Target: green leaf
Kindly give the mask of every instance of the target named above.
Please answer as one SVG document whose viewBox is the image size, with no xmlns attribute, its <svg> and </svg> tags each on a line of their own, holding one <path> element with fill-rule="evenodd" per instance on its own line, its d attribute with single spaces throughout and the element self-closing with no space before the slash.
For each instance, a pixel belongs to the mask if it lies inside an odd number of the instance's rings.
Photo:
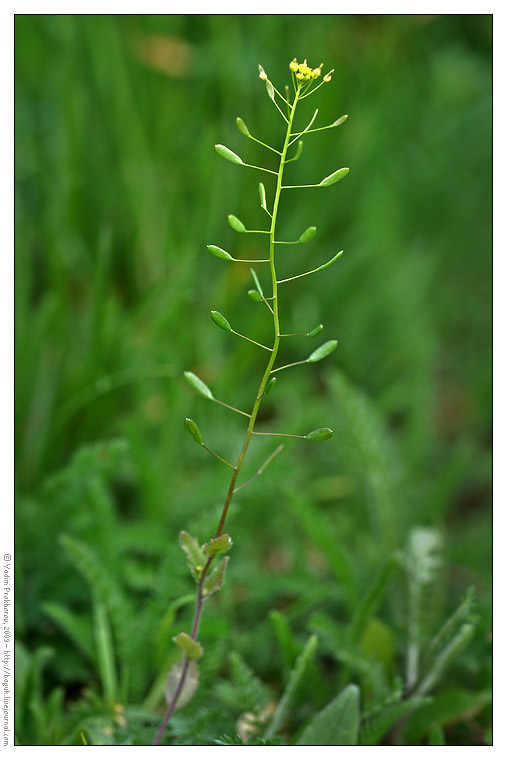
<svg viewBox="0 0 507 760">
<path fill-rule="evenodd" d="M 430 670 L 419 684 L 415 692 L 415 696 L 420 696 L 429 692 L 440 678 L 443 672 L 450 662 L 466 647 L 473 636 L 476 627 L 471 623 L 465 623 L 458 631 L 445 648 L 436 659 Z"/>
<path fill-rule="evenodd" d="M 243 160 L 236 154 L 225 146 L 218 143 L 215 147 L 216 152 L 225 159 L 230 161 L 236 164 L 240 164 L 240 165 L 244 164 Z"/>
<path fill-rule="evenodd" d="M 256 272 L 251 268 L 250 270 L 256 287 L 258 292 L 262 298 L 264 294 L 258 278 Z"/>
<path fill-rule="evenodd" d="M 230 557 L 224 557 L 211 571 L 208 575 L 203 586 L 203 597 L 207 597 L 216 592 L 222 587 L 225 579 L 225 571 Z"/>
<path fill-rule="evenodd" d="M 184 371 L 184 377 L 188 385 L 201 396 L 213 400 L 214 396 L 208 386 L 196 375 L 189 371 Z"/>
<path fill-rule="evenodd" d="M 189 661 L 186 666 L 187 667 L 185 683 L 176 704 L 176 709 L 179 709 L 186 705 L 193 697 L 198 687 L 199 681 L 199 672 L 197 663 L 194 661 Z M 179 684 L 183 669 L 185 666 L 185 660 L 183 659 L 171 669 L 168 675 L 166 684 L 165 693 L 167 704 L 171 703 Z"/>
<path fill-rule="evenodd" d="M 334 127 L 338 126 L 344 123 L 348 118 L 348 114 L 344 114 L 346 115 L 343 115 L 334 122 L 333 123 L 331 126 Z"/>
<path fill-rule="evenodd" d="M 204 544 L 204 549 L 212 558 L 220 554 L 227 552 L 231 548 L 233 544 L 232 540 L 228 534 L 224 534 L 219 537 L 214 539 Z"/>
<path fill-rule="evenodd" d="M 426 698 L 426 704 L 408 719 L 402 739 L 409 744 L 421 744 L 430 729 L 431 725 L 436 722 L 443 726 L 451 723 L 468 722 L 481 713 L 485 708 L 490 706 L 492 697 L 490 688 L 480 691 L 470 691 L 463 689 L 452 688 L 438 693 L 431 699 Z"/>
<path fill-rule="evenodd" d="M 228 220 L 229 224 L 235 231 L 240 232 L 245 232 L 246 228 L 244 224 L 235 216 L 231 214 L 229 215 L 228 216 Z"/>
<path fill-rule="evenodd" d="M 323 328 L 323 324 L 320 324 L 314 328 L 310 331 L 307 334 L 308 337 L 315 337 L 322 332 Z"/>
<path fill-rule="evenodd" d="M 207 556 L 204 550 L 200 545 L 196 538 L 192 537 L 187 532 L 182 531 L 179 538 L 181 547 L 186 554 L 188 566 L 195 580 L 199 581 L 202 575 L 202 572 L 207 561 Z"/>
<path fill-rule="evenodd" d="M 272 720 L 267 730 L 264 735 L 265 738 L 271 738 L 277 733 L 282 723 L 283 718 L 288 711 L 295 697 L 299 687 L 314 656 L 317 647 L 318 639 L 317 635 L 311 635 L 307 641 L 305 646 L 296 663 L 290 675 L 285 689 Z"/>
<path fill-rule="evenodd" d="M 184 425 L 187 431 L 191 436 L 199 445 L 203 445 L 203 438 L 201 432 L 198 427 L 196 423 L 190 418 L 185 418 Z"/>
<path fill-rule="evenodd" d="M 443 732 L 442 728 L 438 723 L 433 723 L 430 728 L 428 741 L 428 745 L 439 746 L 445 746 L 445 736 Z"/>
<path fill-rule="evenodd" d="M 230 261 L 234 261 L 233 257 L 227 252 L 221 248 L 217 246 L 213 245 L 208 245 L 207 248 L 211 254 L 220 259 Z"/>
<path fill-rule="evenodd" d="M 267 211 L 266 194 L 265 187 L 264 185 L 261 181 L 259 184 L 259 192 L 260 202 L 261 208 L 262 208 Z"/>
<path fill-rule="evenodd" d="M 371 584 L 363 598 L 358 600 L 352 621 L 350 625 L 350 638 L 355 644 L 363 632 L 368 621 L 375 612 L 382 598 L 393 573 L 399 566 L 398 557 L 394 556 L 388 559 L 379 572 L 373 579 Z"/>
<path fill-rule="evenodd" d="M 45 615 L 49 616 L 73 642 L 89 660 L 93 662 L 95 650 L 89 618 L 89 614 L 80 615 L 57 603 L 51 602 L 46 602 L 41 604 L 41 608 Z"/>
<path fill-rule="evenodd" d="M 272 698 L 271 692 L 262 682 L 239 654 L 233 651 L 229 654 L 230 676 L 227 680 L 219 681 L 214 684 L 214 693 L 221 704 L 233 711 L 236 715 L 247 712 L 259 714 L 262 709 Z"/>
<path fill-rule="evenodd" d="M 215 324 L 225 331 L 230 332 L 232 331 L 232 327 L 228 321 L 220 312 L 211 310 L 211 317 Z"/>
<path fill-rule="evenodd" d="M 276 376 L 273 376 L 269 381 L 266 386 L 263 395 L 266 396 L 270 393 L 274 386 L 277 380 Z"/>
<path fill-rule="evenodd" d="M 323 344 L 318 348 L 308 357 L 307 361 L 311 363 L 317 362 L 325 358 L 335 350 L 337 346 L 337 340 L 330 340 Z"/>
<path fill-rule="evenodd" d="M 236 122 L 237 127 L 240 132 L 245 136 L 249 137 L 250 135 L 249 131 L 246 125 L 242 119 L 240 118 L 242 117 L 237 117 Z"/>
<path fill-rule="evenodd" d="M 312 431 L 305 436 L 306 440 L 311 440 L 309 441 L 317 442 L 327 440 L 332 437 L 334 431 L 329 428 L 325 427 L 324 428 L 320 428 Z"/>
<path fill-rule="evenodd" d="M 112 702 L 117 700 L 117 685 L 116 668 L 115 664 L 116 660 L 111 629 L 107 612 L 106 606 L 100 602 L 96 602 L 94 606 L 94 630 L 99 672 L 104 696 L 108 701 Z"/>
<path fill-rule="evenodd" d="M 248 295 L 251 300 L 255 302 L 260 302 L 263 300 L 261 296 L 258 292 L 259 291 L 255 290 L 252 289 L 248 291 Z"/>
<path fill-rule="evenodd" d="M 196 661 L 200 659 L 204 652 L 203 648 L 200 643 L 196 641 L 184 632 L 181 632 L 172 638 L 172 639 L 183 652 L 186 657 L 189 661 Z"/>
<path fill-rule="evenodd" d="M 318 186 L 326 187 L 331 185 L 339 181 L 345 177 L 349 172 L 349 168 L 341 168 L 322 180 Z"/>
<path fill-rule="evenodd" d="M 317 714 L 306 728 L 296 744 L 308 746 L 358 746 L 359 712 L 359 689 L 355 684 L 350 684 L 331 702 L 321 712 Z"/>
<path fill-rule="evenodd" d="M 316 271 L 322 271 L 326 269 L 330 266 L 343 254 L 343 250 L 339 252 L 333 257 L 333 258 L 324 264 L 319 267 L 318 267 Z"/>
<path fill-rule="evenodd" d="M 367 746 L 377 745 L 386 734 L 392 726 L 398 723 L 400 719 L 431 703 L 432 699 L 425 697 L 412 698 L 389 705 L 383 708 L 379 713 L 364 721 L 360 731 L 360 745 Z"/>
<path fill-rule="evenodd" d="M 315 226 L 311 226 L 305 230 L 301 235 L 298 241 L 298 243 L 305 243 L 312 239 L 315 236 L 317 228 Z"/>
</svg>

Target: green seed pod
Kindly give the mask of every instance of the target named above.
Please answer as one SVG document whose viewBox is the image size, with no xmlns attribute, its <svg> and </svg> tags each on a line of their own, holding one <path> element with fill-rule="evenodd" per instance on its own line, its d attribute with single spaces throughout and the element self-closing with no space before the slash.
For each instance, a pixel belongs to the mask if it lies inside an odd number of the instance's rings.
<svg viewBox="0 0 507 760">
<path fill-rule="evenodd" d="M 312 227 L 307 228 L 301 235 L 298 241 L 298 243 L 305 243 L 312 239 L 315 236 L 317 228 L 314 226 L 310 226 Z"/>
<path fill-rule="evenodd" d="M 224 557 L 210 572 L 204 582 L 202 591 L 203 597 L 207 597 L 219 590 L 223 585 L 225 577 L 225 571 L 230 557 Z"/>
<path fill-rule="evenodd" d="M 232 327 L 228 321 L 220 312 L 216 311 L 211 311 L 211 317 L 215 324 L 225 331 L 230 332 L 232 331 Z"/>
<path fill-rule="evenodd" d="M 341 168 L 322 180 L 318 186 L 326 187 L 331 185 L 339 181 L 345 177 L 349 172 L 349 168 Z"/>
<path fill-rule="evenodd" d="M 181 632 L 172 638 L 172 639 L 183 652 L 186 657 L 189 661 L 196 661 L 200 659 L 204 652 L 203 648 L 200 643 L 191 638 L 188 634 Z"/>
<path fill-rule="evenodd" d="M 334 431 L 329 428 L 321 428 L 314 430 L 309 433 L 305 436 L 306 439 L 314 442 L 318 442 L 322 441 L 327 440 L 332 437 Z"/>
<path fill-rule="evenodd" d="M 188 385 L 201 396 L 209 399 L 213 400 L 213 395 L 209 387 L 197 376 L 193 373 L 189 371 L 184 371 L 184 377 Z"/>
<path fill-rule="evenodd" d="M 336 120 L 331 126 L 334 127 L 338 126 L 342 124 L 347 120 L 348 116 L 348 114 L 345 114 Z"/>
<path fill-rule="evenodd" d="M 237 117 L 236 122 L 237 127 L 240 132 L 245 136 L 249 137 L 250 135 L 249 131 L 246 125 L 243 120 L 239 117 Z"/>
<path fill-rule="evenodd" d="M 168 705 L 172 704 L 177 689 L 179 693 L 176 704 L 177 709 L 184 707 L 193 697 L 199 685 L 199 671 L 197 663 L 194 660 L 186 663 L 182 657 L 179 662 L 171 668 L 166 681 L 165 694 L 166 701 Z M 186 678 L 183 688 L 181 688 L 181 679 L 184 668 L 186 673 Z"/>
<path fill-rule="evenodd" d="M 231 548 L 233 544 L 232 540 L 228 534 L 224 534 L 204 544 L 204 548 L 207 553 L 212 557 L 225 553 Z"/>
<path fill-rule="evenodd" d="M 265 188 L 264 184 L 261 181 L 259 184 L 259 194 L 261 207 L 265 210 L 267 210 L 266 199 L 266 195 Z"/>
<path fill-rule="evenodd" d="M 318 348 L 308 357 L 307 362 L 313 363 L 321 360 L 326 357 L 333 352 L 336 348 L 337 344 L 337 340 L 330 340 L 323 344 Z"/>
<path fill-rule="evenodd" d="M 303 140 L 298 140 L 298 142 L 296 152 L 292 160 L 296 161 L 297 160 L 299 159 L 302 153 L 303 147 Z"/>
<path fill-rule="evenodd" d="M 199 445 L 203 445 L 203 438 L 201 432 L 198 427 L 196 423 L 190 418 L 185 418 L 184 425 L 187 431 L 191 436 Z"/>
<path fill-rule="evenodd" d="M 207 248 L 210 253 L 216 257 L 220 259 L 230 261 L 234 261 L 233 257 L 229 253 L 217 246 L 213 245 L 208 245 Z"/>
<path fill-rule="evenodd" d="M 258 292 L 261 297 L 262 298 L 264 294 L 258 278 L 256 273 L 252 268 L 250 269 L 252 276 L 253 280 Z"/>
<path fill-rule="evenodd" d="M 243 160 L 236 154 L 225 146 L 218 143 L 215 147 L 216 152 L 225 159 L 237 164 L 244 164 Z"/>
<path fill-rule="evenodd" d="M 266 386 L 263 395 L 266 396 L 270 393 L 274 386 L 277 380 L 276 376 L 273 376 L 269 381 Z"/>
<path fill-rule="evenodd" d="M 248 291 L 248 295 L 251 300 L 255 302 L 260 302 L 262 301 L 262 297 L 260 295 L 257 290 L 252 289 Z"/>
<path fill-rule="evenodd" d="M 308 337 L 315 337 L 322 332 L 323 328 L 323 324 L 320 324 L 314 328 L 310 331 L 307 334 Z"/>
<path fill-rule="evenodd" d="M 271 100 L 275 101 L 275 94 L 273 86 L 270 81 L 266 79 L 266 87 L 267 93 L 268 95 Z"/>
<path fill-rule="evenodd" d="M 187 557 L 187 564 L 195 580 L 199 581 L 201 577 L 204 567 L 207 561 L 207 556 L 204 550 L 200 545 L 197 539 L 191 536 L 186 531 L 181 531 L 179 539 L 181 548 L 185 553 Z"/>
<path fill-rule="evenodd" d="M 228 220 L 229 224 L 235 231 L 240 232 L 245 232 L 246 228 L 242 222 L 235 216 L 231 214 L 229 215 L 228 216 Z"/>
<path fill-rule="evenodd" d="M 319 267 L 318 267 L 316 271 L 322 271 L 326 269 L 330 266 L 343 254 L 343 250 L 339 252 L 333 257 L 333 258 L 324 264 Z"/>
</svg>

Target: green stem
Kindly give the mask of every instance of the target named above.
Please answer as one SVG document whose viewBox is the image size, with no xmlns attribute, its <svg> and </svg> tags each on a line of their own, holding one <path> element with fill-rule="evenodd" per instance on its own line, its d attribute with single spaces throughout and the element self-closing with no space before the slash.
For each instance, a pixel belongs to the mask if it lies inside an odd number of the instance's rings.
<svg viewBox="0 0 507 760">
<path fill-rule="evenodd" d="M 275 265 L 275 235 L 277 216 L 282 187 L 283 174 L 295 111 L 302 89 L 298 85 L 288 118 L 284 116 L 287 123 L 287 128 L 283 148 L 281 153 L 271 219 L 271 226 L 269 232 L 269 259 L 272 287 L 272 296 L 273 306 L 272 310 L 274 333 L 274 340 L 270 357 L 262 378 L 252 410 L 243 445 L 233 472 L 215 537 L 218 538 L 222 533 L 232 498 L 236 489 L 236 482 L 247 452 L 254 430 L 255 423 L 266 385 L 270 377 L 277 355 L 280 342 L 280 332 L 278 298 L 278 286 Z M 187 676 L 187 665 L 183 670 L 174 696 L 165 714 L 153 745 L 158 745 L 162 737 L 166 727 L 176 706 L 178 697 L 182 690 Z M 198 585 L 196 604 L 191 634 L 192 639 L 197 640 L 202 611 L 203 597 L 202 592 L 204 581 L 210 566 L 209 560 L 204 569 Z"/>
</svg>

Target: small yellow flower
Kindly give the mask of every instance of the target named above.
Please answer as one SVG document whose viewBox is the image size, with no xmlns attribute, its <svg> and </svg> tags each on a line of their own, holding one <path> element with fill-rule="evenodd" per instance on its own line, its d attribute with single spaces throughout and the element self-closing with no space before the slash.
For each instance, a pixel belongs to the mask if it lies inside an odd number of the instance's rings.
<svg viewBox="0 0 507 760">
<path fill-rule="evenodd" d="M 301 63 L 298 62 L 296 58 L 294 58 L 289 65 L 290 70 L 295 74 L 298 81 L 311 81 L 321 76 L 323 63 L 321 63 L 319 67 L 312 69 L 307 63 L 306 59 Z"/>
</svg>

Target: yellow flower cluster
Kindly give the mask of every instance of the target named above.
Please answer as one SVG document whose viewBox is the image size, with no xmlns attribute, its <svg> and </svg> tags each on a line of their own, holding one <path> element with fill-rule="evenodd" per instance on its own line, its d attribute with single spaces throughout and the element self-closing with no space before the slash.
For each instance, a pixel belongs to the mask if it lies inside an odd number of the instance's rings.
<svg viewBox="0 0 507 760">
<path fill-rule="evenodd" d="M 305 59 L 303 63 L 299 63 L 295 57 L 289 65 L 290 70 L 295 74 L 297 80 L 301 81 L 311 81 L 319 77 L 322 72 L 323 62 L 317 68 L 313 69 L 307 65 L 307 60 Z M 334 69 L 324 76 L 323 81 L 325 82 L 329 82 Z"/>
</svg>

